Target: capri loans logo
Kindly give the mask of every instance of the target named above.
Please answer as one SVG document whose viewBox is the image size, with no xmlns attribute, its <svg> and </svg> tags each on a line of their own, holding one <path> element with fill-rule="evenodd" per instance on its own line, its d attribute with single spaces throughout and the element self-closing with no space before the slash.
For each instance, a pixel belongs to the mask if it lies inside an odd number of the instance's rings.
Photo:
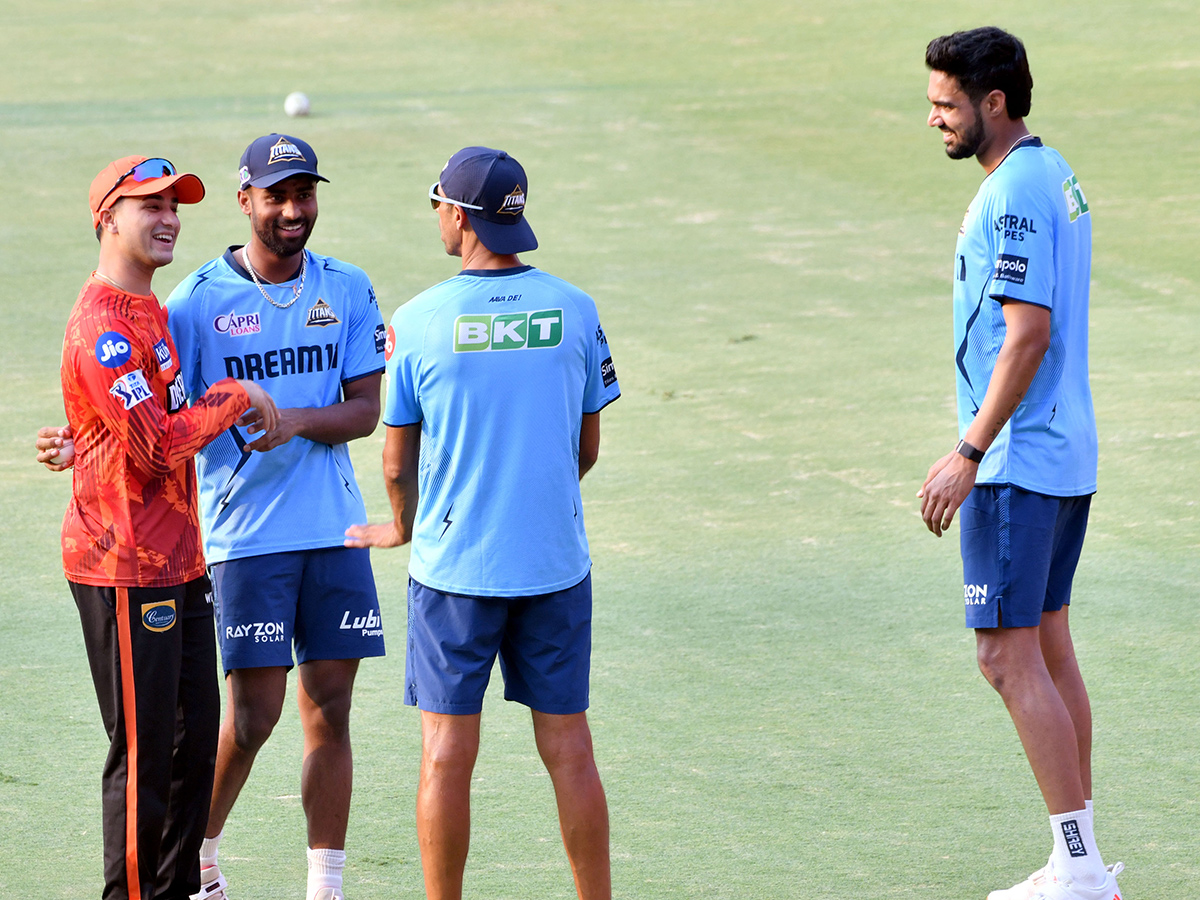
<svg viewBox="0 0 1200 900">
<path fill-rule="evenodd" d="M 563 313 L 560 308 L 527 313 L 507 313 L 491 315 L 463 315 L 456 318 L 454 325 L 453 348 L 455 353 L 493 350 L 513 350 L 557 347 L 561 343 L 563 331 Z"/>
</svg>

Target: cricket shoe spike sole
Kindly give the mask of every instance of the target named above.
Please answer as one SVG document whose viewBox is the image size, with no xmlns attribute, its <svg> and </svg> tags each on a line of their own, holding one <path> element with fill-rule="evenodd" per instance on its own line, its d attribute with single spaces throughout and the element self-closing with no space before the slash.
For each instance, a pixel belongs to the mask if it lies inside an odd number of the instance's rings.
<svg viewBox="0 0 1200 900">
<path fill-rule="evenodd" d="M 198 893 L 190 895 L 190 900 L 229 900 L 227 893 L 227 881 L 216 866 L 202 870 L 202 886 Z M 211 872 L 215 869 L 215 877 Z"/>
</svg>

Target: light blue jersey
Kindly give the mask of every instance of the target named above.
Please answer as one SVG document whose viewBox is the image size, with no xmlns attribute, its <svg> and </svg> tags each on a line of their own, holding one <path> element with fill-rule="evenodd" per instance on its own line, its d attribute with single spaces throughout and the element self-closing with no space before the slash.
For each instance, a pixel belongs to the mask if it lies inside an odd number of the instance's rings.
<svg viewBox="0 0 1200 900">
<path fill-rule="evenodd" d="M 529 266 L 500 270 L 469 270 L 420 294 L 395 312 L 388 330 L 388 397 L 383 421 L 391 427 L 421 423 L 419 494 L 409 571 L 415 581 L 443 592 L 496 597 L 536 595 L 569 588 L 587 576 L 590 564 L 580 493 L 578 463 L 581 416 L 598 412 L 620 395 L 615 371 L 593 299 L 569 283 Z"/>
<path fill-rule="evenodd" d="M 1001 302 L 1020 301 L 1046 307 L 1051 313 L 1051 344 L 1022 402 L 988 450 L 978 470 L 976 484 L 1012 484 L 1030 491 L 1062 497 L 1090 494 L 1096 490 L 1097 438 L 1088 374 L 1088 315 L 1091 250 L 1091 215 L 1077 179 L 1060 154 L 1032 136 L 1019 144 L 985 179 L 964 218 L 957 245 L 954 282 L 954 327 L 956 346 L 956 381 L 960 436 L 964 435 L 982 404 L 1006 331 Z"/>
<path fill-rule="evenodd" d="M 383 370 L 385 331 L 371 283 L 361 268 L 307 251 L 305 282 L 299 301 L 284 310 L 270 304 L 230 251 L 188 276 L 167 298 L 168 325 L 180 355 L 184 380 L 193 401 L 211 384 L 227 376 L 259 381 L 280 409 L 327 407 L 342 400 L 342 385 Z M 346 527 L 365 520 L 365 509 L 345 444 L 329 445 L 297 437 L 265 453 L 244 452 L 241 447 L 255 437 L 237 425 L 202 449 L 196 458 L 206 559 L 210 564 L 261 554 L 342 546 Z M 280 304 L 289 301 L 293 292 L 266 284 L 265 288 Z"/>
</svg>

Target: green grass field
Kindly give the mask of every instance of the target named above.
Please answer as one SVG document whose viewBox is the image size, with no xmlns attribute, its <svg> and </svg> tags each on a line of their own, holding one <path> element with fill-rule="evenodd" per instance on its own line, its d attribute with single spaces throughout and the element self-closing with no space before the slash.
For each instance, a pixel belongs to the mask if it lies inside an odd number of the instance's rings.
<svg viewBox="0 0 1200 900">
<path fill-rule="evenodd" d="M 603 415 L 603 456 L 584 488 L 597 594 L 591 718 L 610 801 L 616 896 L 630 898 L 979 900 L 1044 862 L 1049 845 L 1044 809 L 1003 705 L 975 668 L 972 635 L 962 627 L 957 529 L 940 542 L 923 530 L 914 496 L 928 466 L 955 441 L 949 292 L 955 231 L 983 173 L 974 162 L 949 162 L 926 124 L 924 46 L 932 36 L 985 23 L 1006 26 L 1027 41 L 1036 84 L 1029 126 L 1068 158 L 1086 190 L 1094 220 L 1092 378 L 1101 434 L 1101 484 L 1075 592 L 1074 633 L 1095 709 L 1096 829 L 1107 859 L 1126 861 L 1122 886 L 1134 900 L 1194 900 L 1200 893 L 1198 402 L 1200 192 L 1193 175 L 1200 142 L 1200 18 L 1186 2 L 777 2 L 516 0 L 510 3 L 355 0 L 181 4 L 0 1 L 0 301 L 4 310 L 0 450 L 0 895 L 48 900 L 100 893 L 99 775 L 106 749 L 73 605 L 61 573 L 57 533 L 71 485 L 32 464 L 33 431 L 62 417 L 57 373 L 63 323 L 96 252 L 84 201 L 91 177 L 109 160 L 133 152 L 167 156 L 205 178 L 209 199 L 185 210 L 176 262 L 157 277 L 158 295 L 248 232 L 234 200 L 238 154 L 254 136 L 289 129 L 315 145 L 327 176 L 313 248 L 365 267 L 386 313 L 457 268 L 443 253 L 424 192 L 452 151 L 473 142 L 508 148 L 530 171 L 529 217 L 543 246 L 526 260 L 581 285 L 597 298 L 625 395 Z M 402 705 L 405 550 L 374 556 L 391 656 L 363 664 L 355 700 L 356 782 L 346 878 L 348 900 L 423 896 L 413 823 L 419 740 L 418 714 Z M 468 898 L 572 898 L 550 793 L 524 709 L 500 700 L 497 672 L 477 772 Z M 222 849 L 235 900 L 303 897 L 304 865 L 298 718 L 290 705 L 230 819 Z M 353 447 L 372 517 L 387 515 L 378 463 L 383 431 Z M 281 102 L 292 89 L 309 93 L 313 115 L 288 121 Z"/>
</svg>

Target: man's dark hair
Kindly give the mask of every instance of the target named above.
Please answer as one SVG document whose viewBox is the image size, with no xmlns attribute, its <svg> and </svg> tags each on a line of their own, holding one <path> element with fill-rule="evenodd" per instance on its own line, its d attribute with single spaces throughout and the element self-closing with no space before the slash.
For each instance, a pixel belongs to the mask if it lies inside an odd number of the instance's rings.
<svg viewBox="0 0 1200 900">
<path fill-rule="evenodd" d="M 981 27 L 936 38 L 928 44 L 925 60 L 928 68 L 954 76 L 964 92 L 977 107 L 992 90 L 999 90 L 1005 94 L 1009 119 L 1021 118 L 1029 114 L 1033 82 L 1024 45 L 1018 38 L 996 27 Z"/>
</svg>

